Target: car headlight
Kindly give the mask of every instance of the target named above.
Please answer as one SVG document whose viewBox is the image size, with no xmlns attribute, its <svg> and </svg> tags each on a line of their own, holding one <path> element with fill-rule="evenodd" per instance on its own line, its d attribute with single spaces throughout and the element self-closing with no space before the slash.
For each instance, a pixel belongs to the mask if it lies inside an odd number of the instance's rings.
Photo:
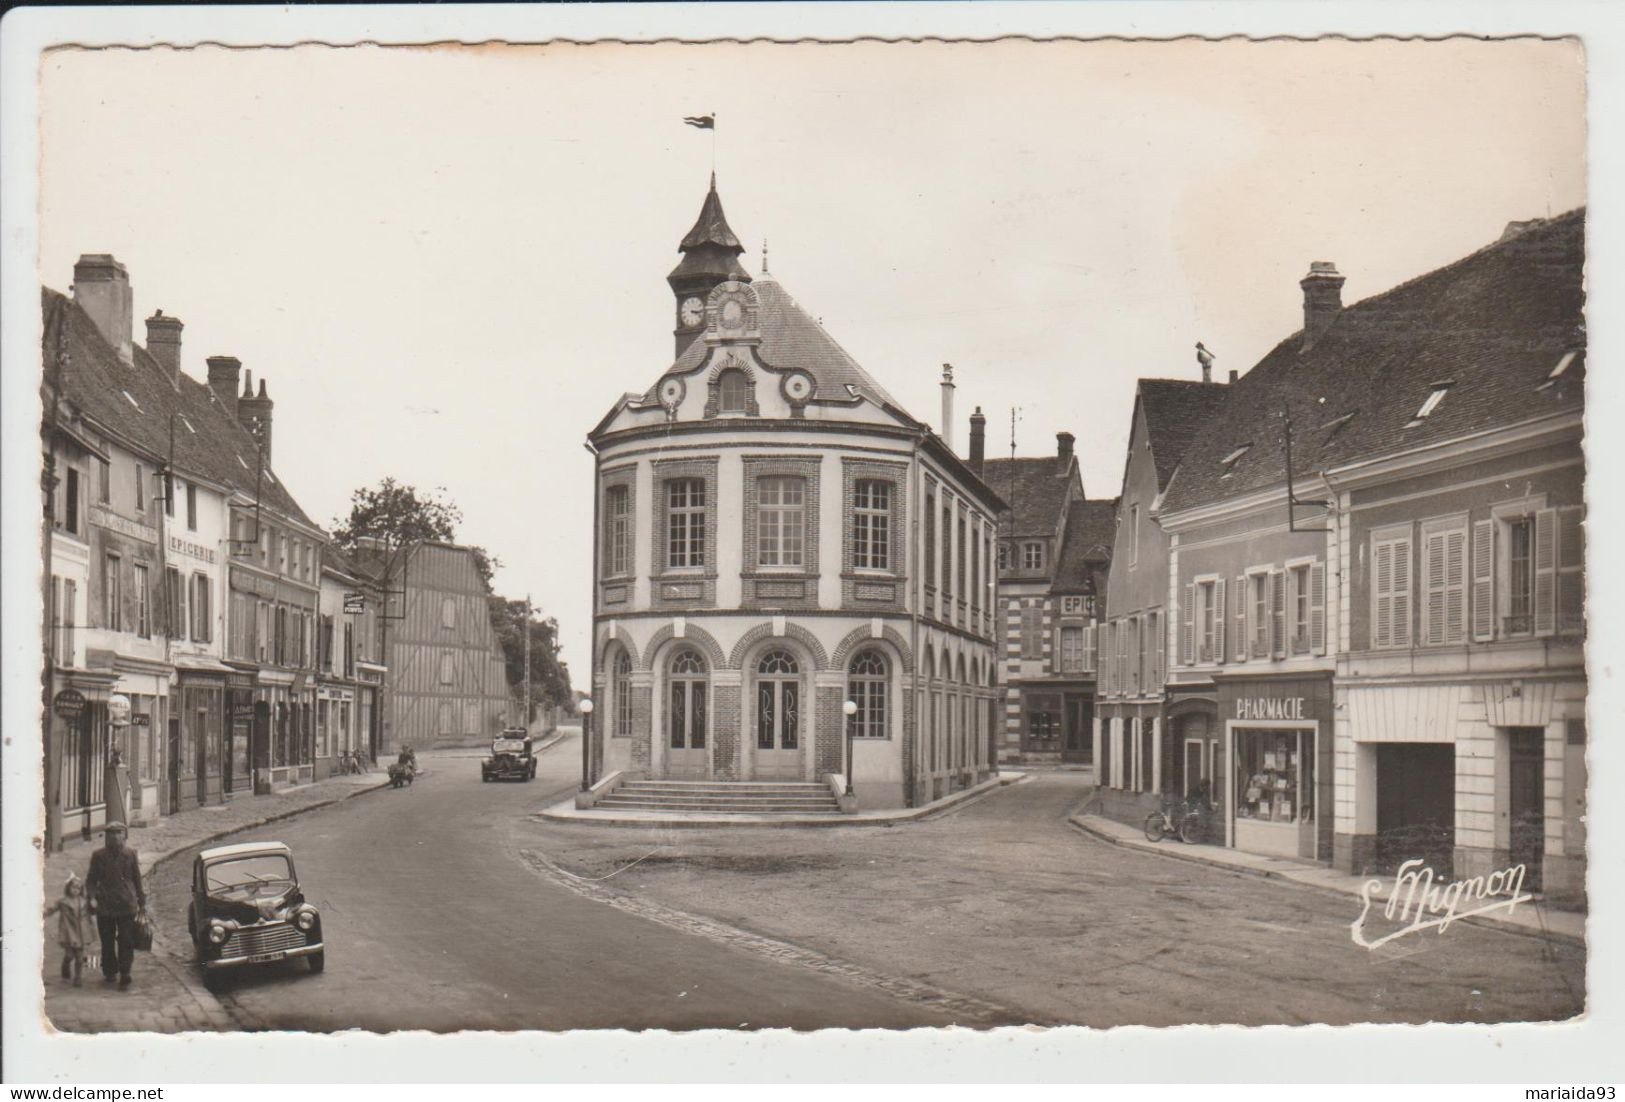
<svg viewBox="0 0 1625 1102">
<path fill-rule="evenodd" d="M 294 921 L 298 928 L 304 931 L 309 931 L 315 926 L 317 919 L 317 914 L 314 910 L 306 909 L 298 912 L 295 917 Z"/>
<path fill-rule="evenodd" d="M 211 943 L 218 945 L 222 944 L 229 938 L 229 932 L 227 928 L 221 924 L 215 923 L 208 926 L 207 936 Z"/>
</svg>

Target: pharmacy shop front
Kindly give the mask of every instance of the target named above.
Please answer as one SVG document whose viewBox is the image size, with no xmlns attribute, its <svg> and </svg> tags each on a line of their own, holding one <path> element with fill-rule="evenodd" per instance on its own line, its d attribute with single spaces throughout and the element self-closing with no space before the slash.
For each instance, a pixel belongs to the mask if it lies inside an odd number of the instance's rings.
<svg viewBox="0 0 1625 1102">
<path fill-rule="evenodd" d="M 1263 677 L 1227 674 L 1216 676 L 1219 717 L 1223 726 L 1228 795 L 1225 808 L 1227 845 L 1248 852 L 1326 862 L 1331 860 L 1333 801 L 1333 729 L 1331 672 L 1291 677 Z"/>
</svg>

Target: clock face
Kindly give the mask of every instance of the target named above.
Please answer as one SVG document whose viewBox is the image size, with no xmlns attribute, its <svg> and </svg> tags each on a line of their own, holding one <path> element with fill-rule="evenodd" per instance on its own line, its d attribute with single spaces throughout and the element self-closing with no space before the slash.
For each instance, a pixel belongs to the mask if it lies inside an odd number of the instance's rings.
<svg viewBox="0 0 1625 1102">
<path fill-rule="evenodd" d="M 742 326 L 744 319 L 744 304 L 737 298 L 728 298 L 722 304 L 720 317 L 723 327 L 730 329 L 737 329 Z"/>
<path fill-rule="evenodd" d="M 806 401 L 811 395 L 813 388 L 812 379 L 807 375 L 800 372 L 789 374 L 785 379 L 783 385 L 783 391 L 787 399 L 794 403 L 801 403 Z"/>
<path fill-rule="evenodd" d="M 704 305 L 701 299 L 695 296 L 690 296 L 682 301 L 679 315 L 682 325 L 686 327 L 698 326 L 704 315 Z"/>
</svg>

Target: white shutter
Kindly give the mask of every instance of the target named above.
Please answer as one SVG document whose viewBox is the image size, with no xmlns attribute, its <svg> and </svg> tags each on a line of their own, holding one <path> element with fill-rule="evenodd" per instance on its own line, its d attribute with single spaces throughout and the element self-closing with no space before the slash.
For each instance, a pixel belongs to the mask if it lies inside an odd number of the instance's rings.
<svg viewBox="0 0 1625 1102">
<path fill-rule="evenodd" d="M 1284 592 L 1285 588 L 1283 572 L 1279 570 L 1272 570 L 1270 575 L 1271 623 L 1271 654 L 1278 659 L 1286 655 Z"/>
<path fill-rule="evenodd" d="M 1393 624 L 1392 642 L 1396 645 L 1410 645 L 1412 640 L 1411 569 L 1411 540 L 1407 538 L 1393 541 L 1393 581 L 1391 593 Z"/>
<path fill-rule="evenodd" d="M 1444 641 L 1448 644 L 1458 644 L 1465 641 L 1467 632 L 1466 613 L 1467 592 L 1466 581 L 1466 529 L 1457 529 L 1446 534 L 1444 543 L 1445 567 L 1445 578 Z"/>
<path fill-rule="evenodd" d="M 1241 574 L 1234 579 L 1234 585 L 1229 600 L 1235 609 L 1233 629 L 1235 636 L 1233 650 L 1235 661 L 1244 663 L 1248 656 L 1248 639 L 1247 616 L 1250 602 L 1246 576 Z"/>
<path fill-rule="evenodd" d="M 1082 629 L 1083 651 L 1083 671 L 1091 673 L 1096 672 L 1096 641 L 1098 628 L 1092 625 Z"/>
<path fill-rule="evenodd" d="M 1214 626 L 1213 657 L 1216 662 L 1223 663 L 1227 660 L 1226 639 L 1225 593 L 1226 585 L 1224 578 L 1220 578 L 1213 583 L 1214 612 L 1212 617 Z"/>
<path fill-rule="evenodd" d="M 1473 639 L 1479 641 L 1492 641 L 1495 634 L 1494 589 L 1493 585 L 1494 557 L 1493 553 L 1495 525 L 1493 519 L 1473 523 L 1472 622 Z"/>
<path fill-rule="evenodd" d="M 1393 545 L 1389 543 L 1380 543 L 1375 546 L 1373 556 L 1374 561 L 1373 578 L 1374 603 L 1371 646 L 1384 647 L 1393 643 L 1393 603 L 1392 599 L 1393 581 Z"/>
<path fill-rule="evenodd" d="M 1556 573 L 1557 551 L 1556 510 L 1548 508 L 1537 511 L 1535 519 L 1535 544 L 1534 627 L 1536 636 L 1554 634 L 1556 622 Z"/>
<path fill-rule="evenodd" d="M 1326 654 L 1326 604 L 1325 563 L 1317 562 L 1312 565 L 1309 573 L 1310 583 L 1309 607 L 1310 611 L 1310 644 L 1314 654 L 1322 655 Z"/>
<path fill-rule="evenodd" d="M 1298 591 L 1298 573 L 1295 568 L 1287 567 L 1283 575 L 1283 584 L 1285 588 L 1284 608 L 1286 613 L 1284 619 L 1286 646 L 1286 654 L 1289 656 L 1295 653 L 1297 626 L 1296 619 Z"/>
<path fill-rule="evenodd" d="M 1558 569 L 1557 586 L 1558 632 L 1566 634 L 1579 634 L 1584 632 L 1585 624 L 1584 596 L 1584 548 L 1583 544 L 1582 507 L 1574 506 L 1558 509 L 1557 555 Z"/>
<path fill-rule="evenodd" d="M 1425 535 L 1425 597 L 1421 642 L 1426 645 L 1439 645 L 1445 642 L 1446 533 L 1438 532 Z"/>
<path fill-rule="evenodd" d="M 1193 645 L 1194 623 L 1193 617 L 1194 585 L 1185 585 L 1183 592 L 1183 606 L 1181 611 L 1182 625 L 1180 656 L 1182 665 L 1190 666 L 1193 661 Z"/>
</svg>

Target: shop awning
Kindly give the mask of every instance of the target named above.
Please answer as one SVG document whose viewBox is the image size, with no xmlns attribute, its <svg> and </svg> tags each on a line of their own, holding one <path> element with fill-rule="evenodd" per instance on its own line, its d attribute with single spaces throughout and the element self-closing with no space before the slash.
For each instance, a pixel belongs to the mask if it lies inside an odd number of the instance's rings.
<svg viewBox="0 0 1625 1102">
<path fill-rule="evenodd" d="M 231 667 L 210 656 L 204 655 L 175 655 L 172 660 L 174 666 L 179 673 L 193 672 L 205 672 L 223 674 L 234 672 Z"/>
</svg>

